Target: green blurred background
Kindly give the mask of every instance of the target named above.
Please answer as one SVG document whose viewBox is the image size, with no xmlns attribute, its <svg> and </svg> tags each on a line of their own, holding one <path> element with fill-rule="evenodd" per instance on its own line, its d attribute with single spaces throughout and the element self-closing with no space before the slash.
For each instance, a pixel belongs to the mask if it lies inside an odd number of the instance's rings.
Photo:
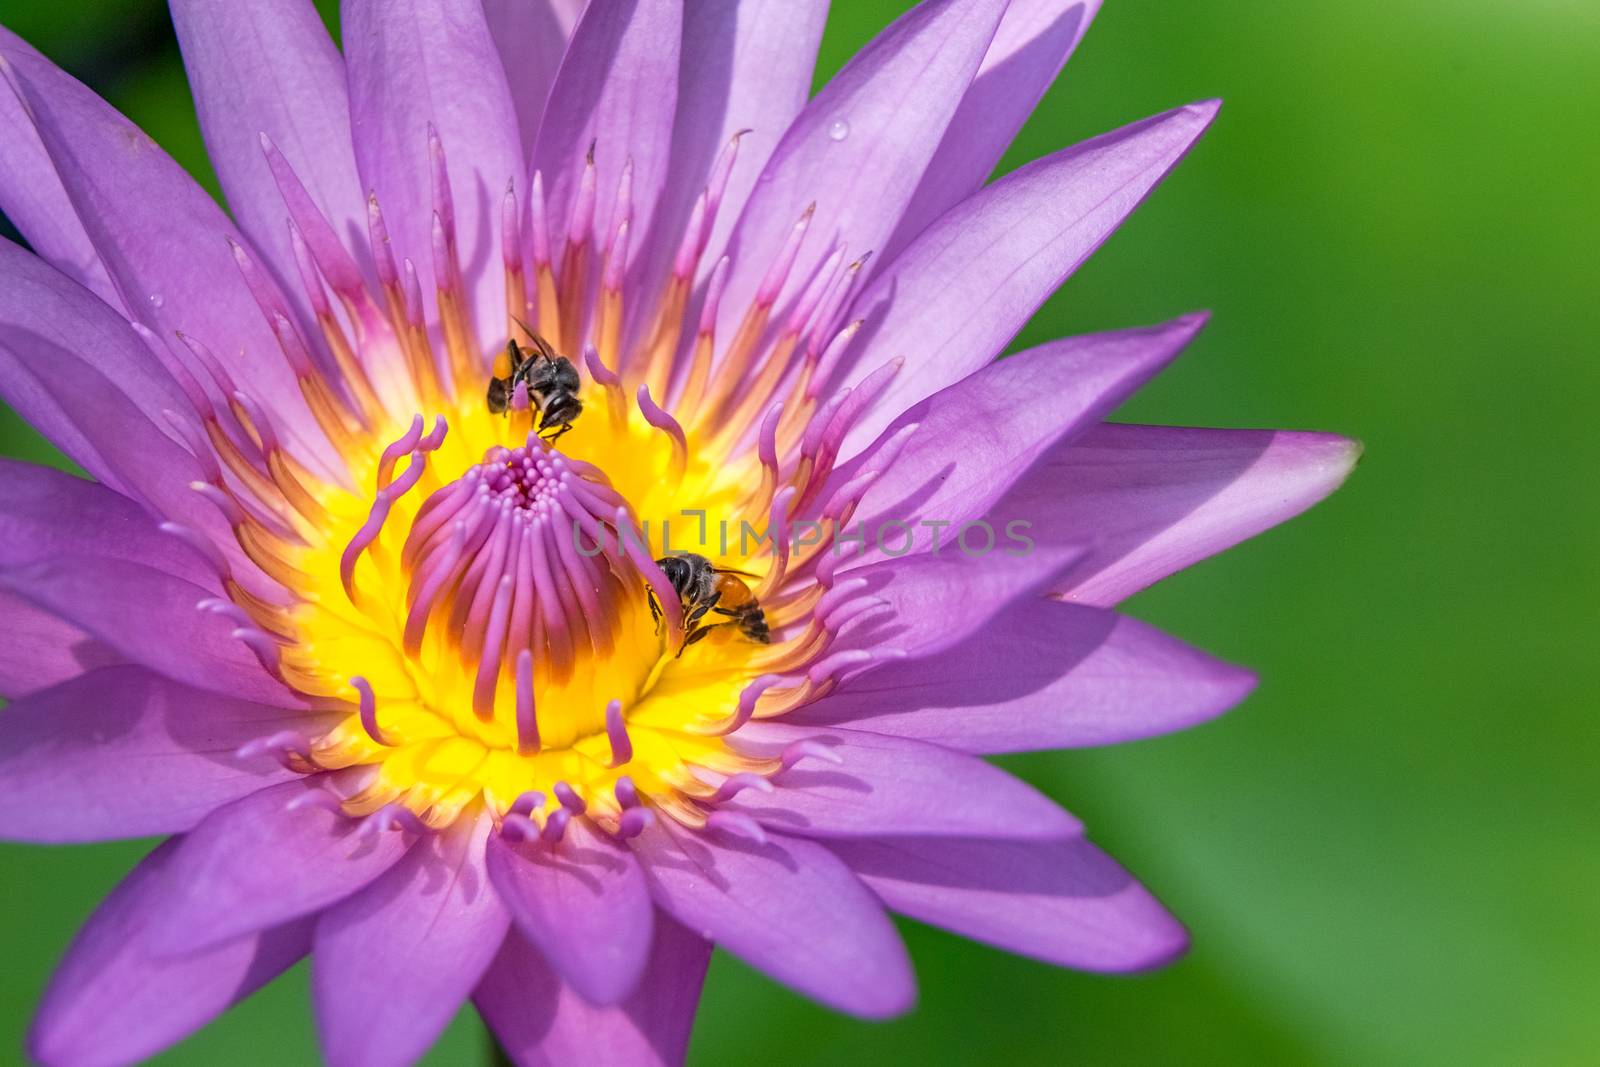
<svg viewBox="0 0 1600 1067">
<path fill-rule="evenodd" d="M 1179 364 L 1120 413 L 1132 421 L 1332 429 L 1364 438 L 1368 455 L 1347 487 L 1315 512 L 1136 598 L 1129 610 L 1263 674 L 1261 690 L 1229 717 L 1186 734 L 1107 750 L 1042 754 L 1008 762 L 1075 811 L 1193 927 L 1195 950 L 1160 974 L 1124 980 L 1056 971 L 907 923 L 924 990 L 916 1014 L 885 1026 L 851 1022 L 810 1005 L 719 954 L 691 1051 L 691 1063 L 1591 1063 L 1600 1061 L 1600 545 L 1600 314 L 1600 6 L 1589 0 L 1349 0 L 1336 4 L 1112 0 L 1008 158 L 1007 167 L 1174 104 L 1219 94 L 1228 101 L 1215 128 L 1171 180 L 1038 316 L 1019 343 L 1214 309 L 1215 322 Z M 215 190 L 159 0 L 6 0 L 6 22 L 121 108 Z M 15 1057 L 36 994 L 74 928 L 145 847 L 122 843 L 81 849 L 0 847 L 5 914 L 0 931 L 0 1063 Z M 194 1065 L 315 1063 L 303 967 L 157 1062 Z M 836 0 L 818 74 L 825 77 L 907 3 Z M 429 1057 L 433 1065 L 481 1061 L 483 1037 L 467 1012 Z M 39 459 L 50 451 L 7 415 L 0 450 Z"/>
</svg>

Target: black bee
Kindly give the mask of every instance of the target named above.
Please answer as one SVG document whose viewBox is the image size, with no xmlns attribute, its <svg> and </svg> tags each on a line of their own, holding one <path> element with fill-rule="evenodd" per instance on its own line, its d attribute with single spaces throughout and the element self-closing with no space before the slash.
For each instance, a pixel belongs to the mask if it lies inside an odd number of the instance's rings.
<svg viewBox="0 0 1600 1067">
<path fill-rule="evenodd" d="M 541 413 L 538 428 L 539 435 L 552 443 L 569 430 L 582 411 L 583 405 L 577 394 L 580 384 L 578 372 L 570 360 L 557 354 L 542 337 L 531 332 L 533 352 L 523 349 L 514 338 L 509 340 L 505 352 L 497 356 L 485 399 L 492 414 L 506 414 L 518 383 L 526 384 L 531 404 Z"/>
<path fill-rule="evenodd" d="M 743 579 L 755 577 L 741 572 L 718 569 L 704 556 L 684 553 L 657 559 L 657 564 L 677 594 L 684 614 L 685 640 L 677 655 L 720 626 L 734 626 L 750 640 L 763 644 L 771 642 L 769 628 L 762 609 L 755 595 Z M 649 600 L 653 618 L 659 622 L 662 610 L 652 590 Z M 702 625 L 702 619 L 709 613 L 726 617 L 726 621 Z"/>
</svg>

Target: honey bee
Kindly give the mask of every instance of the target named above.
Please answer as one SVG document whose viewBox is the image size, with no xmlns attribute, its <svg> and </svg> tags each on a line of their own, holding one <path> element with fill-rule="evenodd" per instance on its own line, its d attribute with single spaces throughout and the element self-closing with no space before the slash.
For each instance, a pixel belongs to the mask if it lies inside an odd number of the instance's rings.
<svg viewBox="0 0 1600 1067">
<path fill-rule="evenodd" d="M 733 626 L 748 639 L 763 644 L 770 643 L 770 632 L 764 613 L 756 597 L 744 579 L 756 577 L 739 571 L 717 569 L 705 556 L 683 553 L 655 560 L 678 596 L 684 615 L 685 639 L 677 655 L 719 627 Z M 652 590 L 649 600 L 653 618 L 659 622 L 662 610 Z M 726 620 L 705 624 L 702 620 L 709 614 L 723 616 Z"/>
<path fill-rule="evenodd" d="M 584 407 L 576 394 L 581 384 L 578 372 L 570 360 L 557 354 L 542 337 L 530 331 L 533 351 L 524 350 L 513 337 L 509 340 L 505 351 L 496 357 L 486 396 L 488 408 L 492 414 L 506 414 L 519 383 L 526 385 L 530 402 L 540 414 L 538 434 L 552 444 L 570 429 Z"/>
</svg>

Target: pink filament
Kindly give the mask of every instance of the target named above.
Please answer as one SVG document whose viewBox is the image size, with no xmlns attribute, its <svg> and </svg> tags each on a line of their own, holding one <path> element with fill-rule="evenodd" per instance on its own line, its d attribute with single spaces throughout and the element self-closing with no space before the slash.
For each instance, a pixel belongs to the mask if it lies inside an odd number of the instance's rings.
<svg viewBox="0 0 1600 1067">
<path fill-rule="evenodd" d="M 631 761 L 633 754 L 633 749 L 622 714 L 622 704 L 620 700 L 613 700 L 608 703 L 605 716 L 606 728 L 612 751 L 612 756 L 608 766 L 614 768 L 622 766 Z"/>
</svg>

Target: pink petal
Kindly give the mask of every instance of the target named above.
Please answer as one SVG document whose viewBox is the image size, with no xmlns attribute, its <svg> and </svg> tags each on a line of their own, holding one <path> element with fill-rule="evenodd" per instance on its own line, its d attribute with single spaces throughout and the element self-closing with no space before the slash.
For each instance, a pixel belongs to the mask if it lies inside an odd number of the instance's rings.
<svg viewBox="0 0 1600 1067">
<path fill-rule="evenodd" d="M 847 439 L 840 455 L 848 458 L 875 438 L 901 411 L 993 360 L 1047 298 L 1120 224 L 1179 161 L 1210 123 L 1220 105 L 1210 101 L 1166 112 L 1032 162 L 973 195 L 932 224 L 868 286 L 851 313 L 867 322 L 857 345 L 857 360 L 844 378 L 857 381 L 890 358 L 908 357 L 907 364 Z"/>
<path fill-rule="evenodd" d="M 705 275 L 720 257 L 762 170 L 810 96 L 817 53 L 828 12 L 827 0 L 745 0 L 739 4 L 699 3 L 685 7 L 683 55 L 703 58 L 680 65 L 678 123 L 674 135 L 673 177 L 664 193 L 675 204 L 671 217 L 678 226 L 662 228 L 665 234 L 681 228 L 717 156 L 733 136 L 741 132 L 736 165 L 732 171 L 701 263 Z"/>
<path fill-rule="evenodd" d="M 1361 455 L 1361 444 L 1329 433 L 1105 425 L 1052 452 L 991 509 L 989 522 L 1029 521 L 1038 544 L 1093 542 L 1092 552 L 1052 587 L 1065 599 L 1108 606 L 1171 574 L 1295 516 L 1339 487 Z"/>
<path fill-rule="evenodd" d="M 120 654 L 178 682 L 227 695 L 284 707 L 296 700 L 232 634 L 234 623 L 218 615 L 198 610 L 197 603 L 214 595 L 213 591 L 142 564 L 87 556 L 63 556 L 0 570 L 0 587 L 70 622 Z"/>
<path fill-rule="evenodd" d="M 963 91 L 975 75 L 1007 5 L 1005 0 L 929 0 L 903 15 L 851 59 L 808 104 L 783 137 L 762 174 L 729 243 L 736 261 L 721 304 L 718 337 L 730 339 L 769 267 L 804 211 L 814 202 L 817 209 L 790 278 L 805 279 L 841 240 L 853 257 L 883 249 L 954 116 Z"/>
<path fill-rule="evenodd" d="M 69 680 L 89 670 L 125 662 L 122 657 L 64 620 L 11 594 L 0 593 L 0 616 L 6 620 L 5 640 L 0 642 L 0 698 L 16 699 Z"/>
<path fill-rule="evenodd" d="M 314 913 L 362 889 L 403 857 L 412 843 L 409 834 L 399 831 L 361 833 L 359 822 L 314 803 L 288 807 L 292 801 L 325 785 L 319 778 L 269 787 L 215 811 L 181 840 L 163 876 L 160 914 L 145 933 L 146 943 L 159 954 L 177 956 L 225 943 L 234 938 Z"/>
<path fill-rule="evenodd" d="M 631 161 L 632 177 L 630 233 L 634 234 L 631 276 L 637 278 L 642 239 L 653 235 L 652 222 L 667 181 L 677 100 L 683 4 L 677 0 L 634 0 L 628 3 L 590 4 L 577 24 L 566 56 L 551 88 L 532 163 L 543 175 L 549 218 L 565 229 L 591 144 L 594 148 L 596 187 L 594 240 L 602 249 L 615 235 L 615 208 L 621 174 Z"/>
<path fill-rule="evenodd" d="M 173 537 L 160 531 L 155 520 L 134 502 L 100 484 L 50 468 L 0 458 L 0 566 L 12 566 L 64 554 L 87 555 L 140 563 L 198 584 L 210 585 L 215 577 L 192 550 Z"/>
<path fill-rule="evenodd" d="M 83 287 L 42 260 L 11 243 L 0 241 L 0 346 L 8 352 L 0 382 L 13 406 L 27 419 L 96 474 L 128 467 L 128 462 L 103 440 L 98 450 L 87 445 L 101 409 L 72 388 L 77 379 L 66 374 L 72 367 L 56 372 L 57 353 L 116 385 L 105 389 L 109 405 L 140 414 L 147 422 L 162 425 L 165 411 L 188 412 L 193 408 L 162 365 L 122 317 Z"/>
<path fill-rule="evenodd" d="M 980 840 L 954 841 L 926 837 L 830 842 L 829 846 L 894 911 L 1021 955 L 1084 970 L 1114 972 L 1142 970 L 1167 964 L 1187 948 L 1187 932 L 1148 891 L 1101 851 L 1082 839 L 1042 843 Z"/>
<path fill-rule="evenodd" d="M 868 1018 L 885 1018 L 908 1011 L 916 994 L 910 964 L 898 935 L 874 899 L 833 855 L 816 843 L 777 836 L 762 846 L 731 837 L 668 828 L 659 820 L 631 843 L 642 861 L 657 903 L 681 922 L 777 980 L 832 1008 Z"/>
<path fill-rule="evenodd" d="M 499 230 L 505 189 L 524 174 L 524 157 L 510 90 L 479 0 L 346 0 L 341 9 L 356 159 L 364 189 L 377 193 L 398 261 L 407 256 L 414 262 L 426 292 L 434 289 L 431 245 L 433 206 L 429 144 L 429 124 L 438 131 L 447 162 L 461 265 L 477 334 L 485 350 L 503 344 L 507 325 Z"/>
<path fill-rule="evenodd" d="M 15 48 L 0 36 L 0 53 L 8 62 L 7 75 L 24 100 L 63 186 L 132 318 L 177 350 L 179 332 L 195 337 L 227 364 L 236 381 L 279 419 L 278 433 L 323 459 L 331 456 L 264 315 L 244 280 L 228 242 L 247 248 L 245 239 L 204 191 L 144 133 L 90 91 L 47 61 Z"/>
<path fill-rule="evenodd" d="M 1207 319 L 1199 313 L 1159 326 L 1075 337 L 1053 342 L 984 367 L 905 411 L 885 432 L 885 439 L 895 438 L 904 426 L 917 425 L 907 440 L 895 440 L 895 460 L 863 498 L 855 515 L 873 529 L 892 519 L 918 519 L 915 552 L 957 542 L 963 522 L 979 519 L 1046 451 L 1094 424 L 1166 366 L 1191 341 Z M 883 558 L 876 549 L 864 558 Z M 873 464 L 870 450 L 862 463 Z"/>
<path fill-rule="evenodd" d="M 231 699 L 181 686 L 132 665 L 94 670 L 10 704 L 0 719 L 0 838 L 42 842 L 95 841 L 186 832 L 217 807 L 296 777 L 268 755 L 244 761 L 235 753 L 248 742 L 300 724 L 331 726 L 337 717 L 311 721 L 280 708 Z"/>
<path fill-rule="evenodd" d="M 403 1067 L 415 1062 L 436 1039 L 483 976 L 509 928 L 509 918 L 484 869 L 484 845 L 492 823 L 486 814 L 461 818 L 445 831 L 428 836 L 370 886 L 323 913 L 316 926 L 312 967 L 313 994 L 323 1055 L 331 1067 Z"/>
<path fill-rule="evenodd" d="M 900 250 L 926 227 L 981 186 L 1078 45 L 1099 8 L 1101 0 L 1012 0 L 979 69 L 891 240 L 884 249 L 883 262 L 891 263 Z"/>
<path fill-rule="evenodd" d="M 266 0 L 240 4 L 234 0 L 172 0 L 171 11 L 210 158 L 238 225 L 273 262 L 281 279 L 299 278 L 289 239 L 284 201 L 265 159 L 259 136 L 266 134 L 298 175 L 313 200 L 353 252 L 364 249 L 367 226 L 366 201 L 355 164 L 343 59 L 310 0 Z M 290 284 L 288 293 L 302 303 L 299 284 Z"/>
<path fill-rule="evenodd" d="M 94 477 L 142 507 L 149 517 L 143 533 L 125 552 L 170 568 L 177 540 L 160 534 L 170 545 L 154 548 L 154 523 L 160 519 L 176 521 L 215 544 L 238 576 L 246 582 L 259 575 L 216 508 L 190 489 L 203 472 L 191 454 L 172 439 L 167 412 L 192 410 L 135 332 L 101 301 L 38 258 L 0 240 L 0 396 Z M 106 514 L 113 530 L 131 531 L 133 521 Z M 192 564 L 181 570 L 207 586 L 216 585 L 213 576 L 202 577 Z M 99 520 L 98 512 L 78 516 L 79 526 Z M 74 498 L 72 506 L 89 503 Z M 64 545 L 58 551 L 77 551 Z"/>
<path fill-rule="evenodd" d="M 540 122 L 551 85 L 565 53 L 582 6 L 572 0 L 483 0 L 484 18 L 501 59 L 515 109 L 524 152 L 530 151 L 536 142 Z"/>
<path fill-rule="evenodd" d="M 75 1067 L 113 1067 L 142 1061 L 187 1036 L 279 974 L 305 954 L 310 943 L 310 922 L 300 921 L 242 937 L 203 952 L 178 958 L 152 957 L 143 946 L 142 932 L 158 917 L 163 900 L 159 878 L 171 864 L 178 843 L 170 841 L 147 856 L 97 909 L 75 938 L 45 992 L 27 1041 L 30 1059 L 47 1064 L 71 1064 Z"/>
<path fill-rule="evenodd" d="M 16 227 L 34 251 L 73 280 L 78 282 L 119 311 L 124 311 L 121 301 L 59 178 L 22 104 L 9 84 L 0 85 L 0 212 Z M 39 55 L 28 44 L 0 26 L 0 52 Z"/>
<path fill-rule="evenodd" d="M 588 1001 L 601 1005 L 617 1004 L 633 992 L 645 967 L 650 948 L 653 907 L 642 873 L 631 852 L 608 836 L 592 831 L 583 819 L 575 819 L 560 842 L 552 845 L 537 841 L 514 845 L 498 835 L 490 838 L 487 849 L 487 871 L 521 932 L 540 949 L 560 976 Z"/>
<path fill-rule="evenodd" d="M 753 722 L 728 739 L 738 750 L 777 758 L 790 746 L 803 739 L 826 748 L 838 762 L 810 758 L 773 776 L 773 792 L 744 791 L 720 807 L 747 814 L 771 828 L 808 837 L 915 835 L 1048 839 L 1075 835 L 1082 830 L 1078 821 L 1034 788 L 984 761 L 931 744 L 854 729 L 818 728 L 786 721 Z"/>
<path fill-rule="evenodd" d="M 968 639 L 934 657 L 884 665 L 847 680 L 838 691 L 793 713 L 784 720 L 802 728 L 838 725 L 924 741 L 963 752 L 986 754 L 1122 743 L 1187 728 L 1229 710 L 1247 695 L 1256 682 L 1253 673 L 1213 658 L 1142 623 L 1105 610 L 1041 599 L 1023 599 L 1012 604 Z"/>
<path fill-rule="evenodd" d="M 912 660 L 935 655 L 980 631 L 991 618 L 1012 602 L 1039 592 L 1083 555 L 1081 549 L 1048 545 L 1022 556 L 1001 552 L 980 556 L 950 551 L 866 564 L 843 573 L 850 579 L 864 579 L 869 583 L 858 595 L 884 600 L 887 607 L 842 626 L 833 646 L 839 650 L 862 649 L 881 655 L 892 651 Z"/>
<path fill-rule="evenodd" d="M 549 1067 L 590 1062 L 613 1067 L 679 1067 L 683 1062 L 712 947 L 665 914 L 656 913 L 652 948 L 643 980 L 630 998 L 616 1007 L 595 1007 L 560 982 L 537 952 L 515 932 L 508 936 L 475 994 L 473 1001 L 508 1057 L 519 1067 Z"/>
</svg>

